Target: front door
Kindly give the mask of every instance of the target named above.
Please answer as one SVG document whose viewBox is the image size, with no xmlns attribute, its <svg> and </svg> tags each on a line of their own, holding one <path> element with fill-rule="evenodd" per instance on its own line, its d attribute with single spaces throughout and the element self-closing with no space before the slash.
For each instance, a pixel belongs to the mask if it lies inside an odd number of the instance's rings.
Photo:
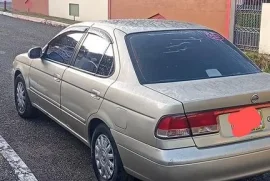
<svg viewBox="0 0 270 181">
<path fill-rule="evenodd" d="M 29 75 L 30 93 L 31 99 L 34 104 L 42 110 L 57 120 L 60 120 L 61 115 L 60 106 L 60 89 L 62 80 L 63 72 L 67 69 L 75 51 L 76 46 L 83 36 L 83 32 L 68 31 L 58 36 L 49 43 L 41 59 L 37 60 L 33 60 L 31 66 Z"/>
</svg>

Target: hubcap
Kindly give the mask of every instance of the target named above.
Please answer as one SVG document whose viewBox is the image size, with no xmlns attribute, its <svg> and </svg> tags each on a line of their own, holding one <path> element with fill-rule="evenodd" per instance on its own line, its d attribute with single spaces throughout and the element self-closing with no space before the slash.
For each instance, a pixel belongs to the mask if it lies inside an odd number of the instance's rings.
<svg viewBox="0 0 270 181">
<path fill-rule="evenodd" d="M 18 110 L 20 113 L 24 113 L 25 109 L 25 90 L 24 86 L 22 82 L 19 82 L 17 86 L 17 93 L 16 91 L 17 101 Z"/>
<path fill-rule="evenodd" d="M 114 170 L 114 156 L 113 149 L 111 145 L 111 143 L 107 136 L 106 136 L 102 134 L 101 136 L 100 134 L 95 143 L 95 159 L 96 163 L 99 173 L 104 179 L 108 180 L 112 177 Z"/>
</svg>

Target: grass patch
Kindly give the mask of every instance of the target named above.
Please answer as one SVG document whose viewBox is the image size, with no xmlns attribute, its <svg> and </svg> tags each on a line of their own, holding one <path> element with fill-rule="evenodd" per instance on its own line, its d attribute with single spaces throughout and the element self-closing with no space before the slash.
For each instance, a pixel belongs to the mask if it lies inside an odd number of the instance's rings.
<svg viewBox="0 0 270 181">
<path fill-rule="evenodd" d="M 268 73 L 270 73 L 270 55 L 261 54 L 254 52 L 245 52 L 246 55 L 257 65 L 264 71 Z"/>
</svg>

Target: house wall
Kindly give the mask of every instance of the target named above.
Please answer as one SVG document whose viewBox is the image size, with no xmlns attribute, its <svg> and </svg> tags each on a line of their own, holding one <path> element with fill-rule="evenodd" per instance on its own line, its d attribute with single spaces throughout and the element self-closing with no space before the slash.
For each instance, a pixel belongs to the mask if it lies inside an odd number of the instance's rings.
<svg viewBox="0 0 270 181">
<path fill-rule="evenodd" d="M 270 54 L 270 23 L 269 19 L 270 15 L 270 3 L 264 3 L 262 9 L 261 25 L 260 30 L 260 37 L 259 48 L 259 52 L 263 54 Z"/>
<path fill-rule="evenodd" d="M 28 10 L 28 8 L 26 4 L 25 5 L 26 0 L 12 0 L 12 6 L 13 10 L 23 12 L 28 12 L 29 9 L 29 12 L 34 13 L 46 15 L 49 15 L 48 4 L 48 0 L 29 0 L 27 1 L 31 4 L 29 8 Z"/>
<path fill-rule="evenodd" d="M 111 18 L 111 19 L 122 18 L 149 18 L 159 13 L 159 14 L 167 19 L 186 21 L 201 24 L 209 27 L 217 31 L 229 39 L 229 37 L 232 21 L 231 12 L 230 12 L 232 0 L 146 0 L 136 0 L 132 1 L 122 0 L 54 0 L 28 0 L 32 2 L 32 7 L 28 10 L 31 12 L 63 18 L 72 19 L 74 18 L 69 15 L 69 3 L 79 4 L 80 12 L 80 16 L 75 19 L 79 21 L 100 20 Z M 25 4 L 25 0 L 12 0 L 14 10 L 23 11 L 27 11 L 27 7 Z"/>
<path fill-rule="evenodd" d="M 73 19 L 73 17 L 69 15 L 69 3 L 78 4 L 79 4 L 79 17 L 76 17 L 76 20 L 81 21 L 97 20 L 101 20 L 108 19 L 108 0 L 49 0 L 49 15 L 52 16 L 64 18 L 69 19 Z"/>
<path fill-rule="evenodd" d="M 110 10 L 112 19 L 123 18 L 148 18 L 158 13 L 163 16 L 167 19 L 186 21 L 201 24 L 209 27 L 217 31 L 226 37 L 229 37 L 231 0 L 157 0 L 136 0 L 132 1 L 122 0 L 111 0 L 111 8 Z"/>
</svg>

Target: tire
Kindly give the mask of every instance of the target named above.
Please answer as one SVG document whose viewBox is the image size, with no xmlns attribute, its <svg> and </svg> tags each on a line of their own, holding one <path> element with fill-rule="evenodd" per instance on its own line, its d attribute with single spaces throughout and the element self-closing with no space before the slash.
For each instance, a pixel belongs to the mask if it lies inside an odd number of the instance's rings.
<svg viewBox="0 0 270 181">
<path fill-rule="evenodd" d="M 108 127 L 103 124 L 99 124 L 101 125 L 98 125 L 93 134 L 91 144 L 91 158 L 93 167 L 96 177 L 98 181 L 134 181 L 133 177 L 127 174 L 123 167 L 123 166 L 117 147 L 115 142 Z M 111 145 L 112 151 L 108 151 L 109 154 L 106 154 L 109 155 L 113 155 L 113 159 L 110 159 L 111 163 L 113 162 L 113 172 L 111 172 L 110 176 L 106 178 L 100 174 L 101 167 L 98 167 L 98 163 L 97 155 L 103 155 L 100 151 L 99 153 L 95 147 L 96 147 L 99 141 L 101 146 L 101 141 L 100 141 L 103 137 L 103 140 L 106 140 L 105 143 L 109 141 L 110 145 Z M 100 159 L 99 164 L 100 165 L 106 165 L 102 159 Z M 105 156 L 107 151 L 103 151 L 104 154 Z M 97 146 L 101 148 L 103 147 L 99 146 Z M 106 159 L 104 159 L 105 161 L 106 163 Z"/>
<path fill-rule="evenodd" d="M 32 118 L 36 116 L 37 116 L 37 112 L 38 112 L 32 105 L 27 92 L 24 79 L 21 73 L 15 78 L 14 87 L 14 96 L 16 109 L 18 113 L 19 116 L 23 118 Z M 23 107 L 21 106 L 23 103 L 24 101 L 24 105 Z"/>
</svg>

